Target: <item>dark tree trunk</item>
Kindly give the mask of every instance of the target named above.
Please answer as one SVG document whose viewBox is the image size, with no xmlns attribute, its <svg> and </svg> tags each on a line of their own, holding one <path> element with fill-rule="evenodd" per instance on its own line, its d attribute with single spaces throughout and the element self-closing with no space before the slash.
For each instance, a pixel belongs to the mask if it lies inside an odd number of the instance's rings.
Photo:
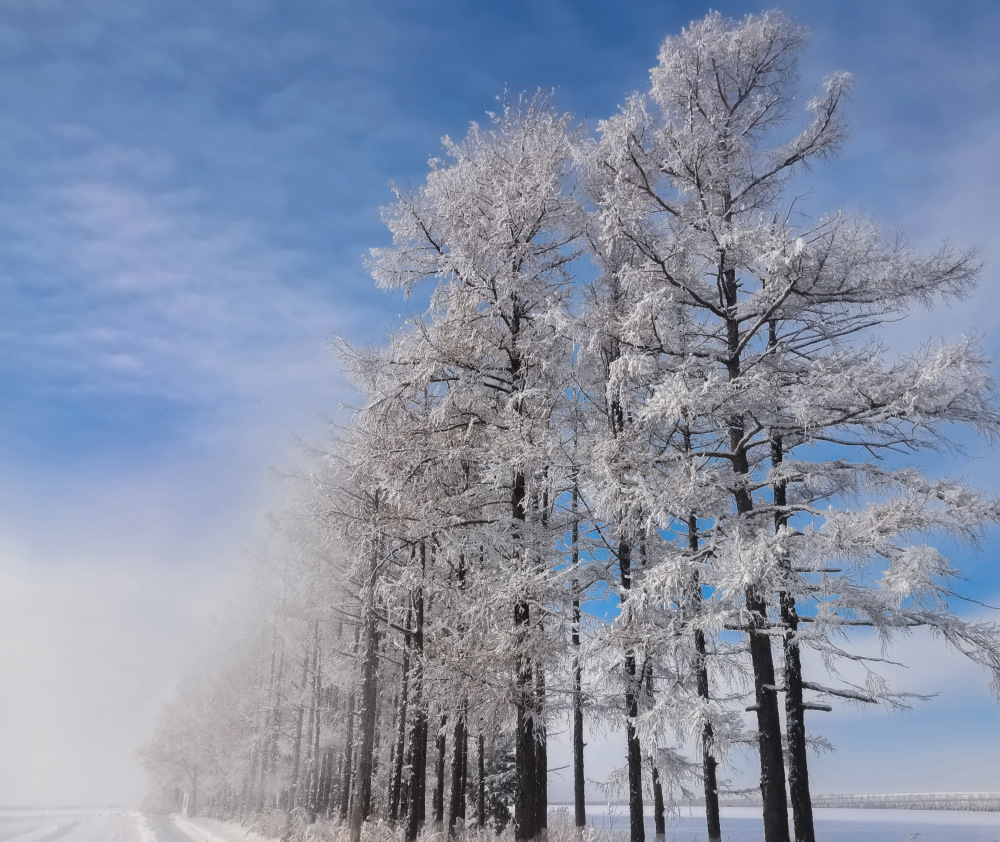
<svg viewBox="0 0 1000 842">
<path fill-rule="evenodd" d="M 413 663 L 411 669 L 412 710 L 413 714 L 410 735 L 410 771 L 407 795 L 409 803 L 406 842 L 415 842 L 425 815 L 426 756 L 427 752 L 427 721 L 423 698 L 423 648 L 424 602 L 422 586 L 417 589 L 413 604 L 414 624 L 412 639 Z M 422 571 L 426 566 L 426 548 L 422 542 L 419 547 Z"/>
<path fill-rule="evenodd" d="M 654 810 L 655 838 L 656 842 L 664 842 L 665 838 L 665 811 L 662 786 L 657 766 L 654 759 L 650 758 L 651 775 L 653 788 Z"/>
<path fill-rule="evenodd" d="M 766 604 L 753 586 L 746 589 L 746 603 L 752 619 L 749 644 L 754 673 L 755 701 L 753 708 L 756 712 L 761 771 L 761 781 L 765 842 L 789 842 L 787 803 L 780 725 L 770 636 L 766 634 Z"/>
<path fill-rule="evenodd" d="M 573 735 L 574 809 L 575 826 L 582 829 L 586 824 L 586 804 L 584 766 L 584 738 L 582 700 L 582 668 L 578 652 L 581 641 L 581 613 L 580 584 L 578 579 L 574 578 L 572 585 L 573 592 L 571 641 L 573 646 Z M 579 520 L 577 515 L 579 500 L 579 489 L 574 481 L 572 501 L 572 563 L 574 568 L 579 567 Z"/>
<path fill-rule="evenodd" d="M 486 825 L 485 794 L 485 768 L 484 745 L 484 737 L 481 732 L 478 736 L 478 765 L 477 788 L 477 826 L 483 829 Z"/>
<path fill-rule="evenodd" d="M 314 679 L 311 675 L 308 682 L 309 700 L 309 706 L 307 720 L 304 735 L 305 748 L 303 762 L 295 792 L 294 807 L 304 807 L 311 813 L 313 804 L 312 793 L 315 785 L 314 776 L 315 769 L 314 740 L 314 731 L 316 724 L 316 705 Z M 312 673 L 316 670 L 314 653 L 312 663 Z"/>
<path fill-rule="evenodd" d="M 343 754 L 343 763 L 340 795 L 341 797 L 339 815 L 342 821 L 348 819 L 352 789 L 352 775 L 354 763 L 354 755 L 353 750 L 354 746 L 355 706 L 355 693 L 353 688 L 348 695 L 347 704 L 347 730 Z"/>
<path fill-rule="evenodd" d="M 638 711 L 638 696 L 641 683 L 638 679 L 635 651 L 628 643 L 624 656 L 624 700 L 629 798 L 630 842 L 645 842 L 642 782 L 642 756 L 636 726 Z M 624 538 L 618 543 L 617 554 L 622 592 L 621 603 L 625 602 L 627 593 L 631 588 L 632 577 L 631 560 L 632 545 Z M 625 412 L 619 401 L 613 400 L 610 407 L 611 434 L 616 437 L 625 431 Z M 609 358 L 614 359 L 620 358 L 620 349 L 616 340 L 609 350 Z M 619 294 L 617 290 L 612 294 L 617 298 Z"/>
<path fill-rule="evenodd" d="M 705 722 L 702 729 L 701 742 L 703 781 L 703 787 L 706 810 L 707 836 L 709 842 L 721 842 L 721 816 L 717 777 L 717 768 L 718 762 L 714 752 L 714 730 L 711 722 Z M 695 644 L 697 656 L 701 663 L 698 670 L 697 680 L 699 696 L 704 699 L 710 699 L 710 693 L 706 660 L 706 642 L 704 633 L 698 629 L 695 633 Z"/>
<path fill-rule="evenodd" d="M 321 653 L 319 631 L 319 622 L 317 619 L 314 626 L 313 688 L 313 720 L 311 774 L 308 807 L 311 822 L 315 821 L 317 812 L 320 788 L 320 768 L 321 764 L 320 737 L 322 704 Z"/>
<path fill-rule="evenodd" d="M 381 751 L 382 739 L 382 730 L 378 724 L 381 718 L 382 705 L 380 696 L 377 692 L 375 708 L 375 723 L 370 780 L 372 784 L 368 787 L 367 796 L 364 806 L 363 818 L 366 822 L 371 816 L 374 794 L 373 787 L 379 773 L 379 764 L 382 759 Z"/>
<path fill-rule="evenodd" d="M 442 714 L 435 742 L 436 752 L 435 781 L 435 788 L 433 794 L 433 805 L 435 828 L 443 828 L 444 818 L 444 799 L 446 756 L 446 736 L 447 716 Z"/>
<path fill-rule="evenodd" d="M 755 702 L 752 708 L 756 713 L 761 774 L 760 782 L 765 842 L 790 842 L 780 721 L 771 640 L 768 634 L 768 604 L 764 594 L 752 585 L 745 589 L 745 606 L 750 615 L 748 638 L 754 678 Z M 741 376 L 740 349 L 740 323 L 736 316 L 738 301 L 738 289 L 735 270 L 725 266 L 725 254 L 720 256 L 720 281 L 730 315 L 726 322 L 729 357 L 727 364 L 729 380 L 735 381 Z M 728 421 L 733 472 L 742 477 L 750 475 L 749 463 L 744 443 L 745 429 L 743 417 L 734 417 Z M 753 510 L 753 501 L 745 485 L 741 482 L 734 487 L 734 495 L 737 513 L 748 516 Z"/>
<path fill-rule="evenodd" d="M 305 705 L 300 701 L 296 707 L 296 723 L 294 731 L 293 753 L 290 778 L 289 793 L 287 808 L 292 810 L 300 801 L 300 792 L 302 787 L 300 783 L 301 771 L 301 753 L 303 738 L 303 729 L 305 713 Z M 298 690 L 300 694 L 305 692 L 310 669 L 311 652 L 307 649 L 304 655 L 302 677 Z M 307 747 L 309 743 L 309 735 L 307 735 Z"/>
<path fill-rule="evenodd" d="M 541 666 L 536 666 L 536 708 L 538 715 L 535 731 L 535 742 L 536 758 L 535 763 L 537 799 L 536 804 L 536 835 L 541 839 L 545 839 L 547 835 L 547 810 L 548 806 L 547 795 L 548 774 L 547 741 L 547 730 L 544 718 L 545 680 L 544 672 Z"/>
<path fill-rule="evenodd" d="M 642 782 L 642 758 L 640 745 L 635 725 L 638 714 L 638 702 L 639 684 L 635 654 L 630 647 L 625 653 L 625 693 L 626 733 L 629 792 L 630 838 L 631 842 L 645 842 Z M 618 557 L 623 591 L 628 591 L 631 587 L 631 545 L 626 541 L 620 541 L 618 548 Z"/>
<path fill-rule="evenodd" d="M 515 753 L 516 787 L 514 818 L 514 836 L 516 841 L 533 840 L 537 835 L 538 796 L 536 763 L 537 759 L 535 735 L 535 698 L 531 658 L 525 650 L 530 620 L 530 608 L 527 601 L 520 601 L 514 605 L 514 625 L 519 637 L 519 646 L 516 697 L 516 740 Z M 525 521 L 526 480 L 523 473 L 517 472 L 514 477 L 512 493 L 512 516 L 515 523 Z M 520 544 L 521 533 L 515 532 L 515 546 Z"/>
<path fill-rule="evenodd" d="M 461 801 L 459 807 L 459 817 L 464 827 L 466 823 L 469 786 L 469 778 L 468 774 L 469 762 L 469 735 L 467 723 L 464 723 L 463 728 L 461 786 Z"/>
<path fill-rule="evenodd" d="M 347 699 L 347 732 L 343 755 L 343 770 L 341 788 L 341 799 L 339 816 L 342 821 L 348 818 L 351 804 L 355 758 L 354 752 L 355 730 L 356 697 L 355 688 L 352 687 Z M 360 640 L 361 626 L 355 626 L 353 651 L 356 658 Z"/>
<path fill-rule="evenodd" d="M 703 787 L 705 803 L 708 842 L 721 842 L 721 816 L 718 791 L 717 774 L 717 759 L 714 752 L 714 730 L 711 722 L 705 722 L 702 729 L 701 742 Z M 711 698 L 707 661 L 707 647 L 704 632 L 700 629 L 696 629 L 694 636 L 696 655 L 697 688 L 699 697 L 707 701 Z M 699 548 L 697 518 L 692 514 L 688 520 L 688 535 L 689 547 L 694 554 Z M 692 591 L 692 597 L 699 612 L 702 601 L 701 583 L 699 577 L 695 573 Z M 686 432 L 685 437 L 688 450 L 690 450 L 690 437 Z"/>
<path fill-rule="evenodd" d="M 463 753 L 466 748 L 465 718 L 464 712 L 461 708 L 454 723 L 451 774 L 451 788 L 449 806 L 448 827 L 449 835 L 453 834 L 456 827 L 461 819 L 461 827 L 464 827 L 465 811 L 465 786 L 463 765 L 464 761 Z"/>
<path fill-rule="evenodd" d="M 796 842 L 815 842 L 815 837 L 809 780 L 802 686 L 802 672 L 798 646 L 787 638 L 784 643 L 786 692 L 785 702 L 788 745 L 788 776 Z M 797 618 L 794 614 L 786 619 L 792 632 L 797 628 Z"/>
<path fill-rule="evenodd" d="M 408 630 L 405 636 L 401 673 L 401 685 L 397 718 L 397 725 L 388 802 L 390 822 L 396 823 L 400 815 L 400 802 L 407 718 L 409 673 L 410 635 Z M 407 614 L 405 627 L 409 629 L 412 622 L 412 608 Z"/>
<path fill-rule="evenodd" d="M 295 736 L 293 744 L 293 752 L 290 779 L 290 788 L 288 808 L 290 809 L 295 806 L 299 784 L 300 761 L 304 713 L 304 705 L 297 705 L 296 715 Z"/>
<path fill-rule="evenodd" d="M 333 750 L 328 748 L 322 752 L 320 768 L 316 806 L 317 814 L 325 817 L 329 814 L 331 803 L 331 798 L 333 782 L 334 765 Z"/>
<path fill-rule="evenodd" d="M 794 596 L 784 592 L 780 595 L 782 620 L 787 629 L 783 642 L 783 651 L 785 666 L 785 700 L 788 777 L 789 792 L 793 815 L 793 824 L 796 842 L 816 842 L 809 785 L 806 734 L 803 700 L 802 670 L 799 647 L 795 637 L 798 626 L 798 619 Z M 774 435 L 771 442 L 772 467 L 780 465 L 784 457 L 782 437 Z M 787 482 L 777 482 L 772 489 L 775 507 L 785 507 L 787 503 Z M 780 530 L 787 525 L 788 516 L 780 511 L 775 514 L 775 529 Z M 775 325 L 770 325 L 771 343 L 775 343 Z M 790 566 L 786 557 L 782 564 L 791 575 Z"/>
<path fill-rule="evenodd" d="M 351 842 L 360 842 L 362 825 L 370 808 L 374 757 L 377 704 L 378 631 L 375 607 L 375 572 L 377 568 L 377 557 L 373 551 L 369 580 L 365 588 L 363 615 L 363 642 L 361 664 L 361 704 L 359 712 L 360 730 L 355 788 L 351 811 Z"/>
<path fill-rule="evenodd" d="M 586 827 L 586 798 L 584 764 L 584 739 L 583 716 L 581 699 L 582 695 L 582 671 L 578 660 L 574 667 L 573 745 L 574 789 L 574 809 L 575 827 L 580 828 Z"/>
<path fill-rule="evenodd" d="M 399 815 L 401 818 L 408 817 L 409 813 L 409 771 L 412 767 L 413 760 L 412 755 L 412 745 L 408 745 L 404 761 L 407 772 L 403 775 L 400 787 L 400 796 Z"/>
</svg>

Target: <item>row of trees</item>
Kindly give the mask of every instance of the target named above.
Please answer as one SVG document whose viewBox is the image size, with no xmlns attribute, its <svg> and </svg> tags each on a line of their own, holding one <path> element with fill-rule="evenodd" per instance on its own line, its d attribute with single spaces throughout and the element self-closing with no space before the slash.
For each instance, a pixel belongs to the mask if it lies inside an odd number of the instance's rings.
<svg viewBox="0 0 1000 842">
<path fill-rule="evenodd" d="M 666 803 L 697 779 L 706 804 L 708 839 L 721 840 L 720 775 L 732 751 L 752 747 L 759 758 L 764 829 L 767 842 L 787 842 L 789 800 L 796 841 L 813 841 L 806 714 L 840 701 L 898 706 L 908 702 L 852 644 L 851 628 L 872 628 L 885 642 L 922 625 L 1000 677 L 1000 635 L 992 624 L 964 622 L 949 607 L 956 570 L 922 535 L 974 540 L 1000 509 L 959 482 L 926 478 L 905 455 L 945 444 L 957 424 L 993 437 L 1000 427 L 987 360 L 969 338 L 894 356 L 878 340 L 878 325 L 969 289 L 980 268 L 976 255 L 946 248 L 920 255 L 864 217 L 843 212 L 813 220 L 798 211 L 788 185 L 796 173 L 834 154 L 845 137 L 841 106 L 851 82 L 845 73 L 828 78 L 798 136 L 778 142 L 790 115 L 803 29 L 777 12 L 733 22 L 715 13 L 664 42 L 648 95 L 635 95 L 592 136 L 542 94 L 512 101 L 433 161 L 425 183 L 384 210 L 394 244 L 371 252 L 371 275 L 386 290 L 433 285 L 428 311 L 398 328 L 382 347 L 338 350 L 365 402 L 281 517 L 287 557 L 271 574 L 251 628 L 228 646 L 225 664 L 185 686 L 146 755 L 162 787 L 198 788 L 198 802 L 224 814 L 247 816 L 273 807 L 341 818 L 357 840 L 366 821 L 386 820 L 414 841 L 424 824 L 503 828 L 512 813 L 515 839 L 541 839 L 547 826 L 548 728 L 565 720 L 572 736 L 576 823 L 584 825 L 584 720 L 622 730 L 627 763 L 616 783 L 628 795 L 632 842 L 642 842 L 644 800 L 652 795 L 660 835 Z"/>
</svg>

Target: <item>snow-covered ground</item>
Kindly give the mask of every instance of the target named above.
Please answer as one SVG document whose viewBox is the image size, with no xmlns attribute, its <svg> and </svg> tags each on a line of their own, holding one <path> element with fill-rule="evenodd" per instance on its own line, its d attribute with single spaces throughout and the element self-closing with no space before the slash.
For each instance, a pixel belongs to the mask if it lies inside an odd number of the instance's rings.
<svg viewBox="0 0 1000 842">
<path fill-rule="evenodd" d="M 824 808 L 815 810 L 814 819 L 817 839 L 823 842 L 904 842 L 917 833 L 917 842 L 1000 842 L 1000 813 L 962 811 L 853 809 Z M 759 808 L 747 807 L 722 808 L 722 832 L 724 842 L 763 842 L 763 832 Z M 702 842 L 706 839 L 704 810 L 684 809 L 681 818 L 667 824 L 666 842 Z M 599 828 L 627 830 L 628 824 L 627 806 L 588 805 L 588 820 Z M 654 825 L 651 810 L 646 811 L 646 834 L 648 841 L 654 838 Z"/>
<path fill-rule="evenodd" d="M 0 842 L 164 842 L 269 842 L 263 838 L 236 826 L 201 818 L 192 820 L 174 817 L 107 811 L 0 811 Z M 1000 813 L 850 809 L 821 809 L 816 811 L 817 838 L 825 842 L 904 842 L 913 836 L 920 842 L 1000 842 Z M 727 842 L 761 842 L 763 835 L 758 812 L 753 807 L 723 809 L 723 839 Z M 696 810 L 686 810 L 682 818 L 668 825 L 666 836 L 667 842 L 705 842 L 704 815 Z M 596 827 L 620 831 L 627 830 L 627 816 L 623 808 L 597 804 L 588 806 L 588 817 Z M 647 815 L 647 839 L 652 840 L 654 830 L 651 815 Z"/>
<path fill-rule="evenodd" d="M 140 837 L 136 814 L 123 811 L 95 810 L 0 810 L 0 842 L 83 842 L 145 842 Z"/>
</svg>

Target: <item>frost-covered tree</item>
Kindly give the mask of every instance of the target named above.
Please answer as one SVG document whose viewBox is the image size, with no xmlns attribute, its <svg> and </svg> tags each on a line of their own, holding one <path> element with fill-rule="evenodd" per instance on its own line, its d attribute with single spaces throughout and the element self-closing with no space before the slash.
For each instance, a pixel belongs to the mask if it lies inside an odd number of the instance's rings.
<svg viewBox="0 0 1000 842">
<path fill-rule="evenodd" d="M 512 700 L 515 712 L 518 792 L 514 811 L 517 839 L 536 838 L 545 824 L 544 659 L 541 652 L 546 635 L 544 615 L 552 547 L 544 514 L 551 476 L 547 470 L 560 434 L 550 421 L 569 384 L 565 373 L 571 347 L 558 331 L 581 223 L 580 209 L 568 182 L 571 157 L 568 116 L 557 115 L 543 96 L 506 104 L 485 129 L 474 124 L 461 144 L 445 139 L 448 161 L 432 161 L 432 171 L 418 193 L 400 198 L 386 213 L 395 247 L 374 252 L 371 264 L 374 277 L 382 286 L 407 288 L 426 278 L 437 284 L 422 329 L 436 383 L 448 412 L 485 444 L 476 458 L 477 479 L 501 491 L 502 506 L 489 513 L 503 533 L 483 560 L 498 567 L 489 601 L 491 617 L 504 616 L 508 629 L 497 629 L 502 653 L 510 656 L 511 686 L 504 696 Z"/>
<path fill-rule="evenodd" d="M 780 686 L 771 642 L 785 637 L 786 680 L 798 681 L 798 611 L 844 617 L 859 611 L 869 598 L 880 606 L 878 625 L 908 626 L 915 606 L 941 592 L 940 579 L 950 572 L 939 556 L 886 544 L 885 536 L 864 532 L 878 521 L 849 511 L 842 516 L 860 527 L 848 540 L 838 517 L 796 500 L 794 489 L 838 473 L 836 460 L 802 458 L 791 468 L 789 455 L 821 442 L 870 454 L 884 448 L 911 450 L 932 442 L 943 424 L 960 421 L 992 434 L 998 420 L 983 356 L 966 340 L 895 360 L 869 334 L 874 327 L 917 306 L 967 289 L 979 266 L 974 256 L 945 249 L 920 257 L 870 222 L 842 213 L 797 226 L 785 184 L 796 171 L 835 152 L 844 136 L 840 107 L 851 80 L 843 72 L 828 78 L 822 93 L 807 104 L 812 118 L 800 135 L 779 146 L 773 141 L 788 119 L 803 30 L 778 12 L 734 22 L 714 13 L 663 44 L 649 97 L 633 96 L 617 116 L 601 124 L 601 138 L 589 162 L 603 190 L 598 197 L 603 252 L 626 251 L 631 260 L 616 273 L 634 306 L 625 320 L 619 392 L 644 374 L 651 394 L 636 414 L 638 424 L 695 433 L 689 458 L 655 452 L 630 462 L 631 472 L 599 490 L 603 507 L 622 507 L 621 497 L 636 498 L 662 528 L 697 517 L 705 547 L 692 557 L 704 571 L 701 582 L 746 636 L 752 668 L 766 840 L 787 840 L 786 787 L 778 693 L 790 699 L 789 770 L 797 839 L 812 839 L 798 687 Z M 816 583 L 828 559 L 844 554 L 888 561 L 886 576 L 831 597 L 829 581 Z M 938 495 L 938 512 L 927 490 L 902 508 L 914 517 L 909 530 L 958 527 L 949 500 L 971 500 L 964 491 Z M 956 643 L 994 667 L 989 630 Z M 964 517 L 972 531 L 994 518 L 995 508 L 978 500 Z M 956 622 L 939 599 L 935 618 L 920 614 L 948 637 Z M 907 597 L 888 601 L 885 587 L 901 575 L 906 581 Z M 663 598 L 675 599 L 676 576 L 649 577 L 649 587 L 671 583 Z M 839 551 L 817 545 L 836 533 L 845 542 Z M 859 463 L 840 476 L 864 477 L 867 468 Z M 839 490 L 829 486 L 820 496 L 832 499 Z"/>
</svg>

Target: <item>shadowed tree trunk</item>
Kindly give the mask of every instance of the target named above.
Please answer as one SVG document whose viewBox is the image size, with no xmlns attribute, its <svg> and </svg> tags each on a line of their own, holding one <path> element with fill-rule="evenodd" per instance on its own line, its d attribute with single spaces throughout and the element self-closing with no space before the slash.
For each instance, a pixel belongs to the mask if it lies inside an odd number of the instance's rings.
<svg viewBox="0 0 1000 842">
<path fill-rule="evenodd" d="M 477 826 L 483 829 L 486 825 L 485 796 L 485 770 L 484 747 L 484 737 L 481 732 L 478 736 L 478 765 L 477 788 Z"/>
<path fill-rule="evenodd" d="M 538 713 L 535 730 L 535 743 L 536 757 L 535 764 L 537 797 L 535 827 L 538 838 L 543 839 L 547 838 L 547 809 L 548 805 L 547 794 L 548 775 L 547 750 L 547 730 L 544 718 L 545 688 L 545 678 L 544 671 L 540 666 L 536 666 L 536 709 Z"/>
<path fill-rule="evenodd" d="M 755 703 L 750 707 L 756 714 L 761 777 L 760 782 L 765 842 L 790 842 L 789 835 L 781 729 L 766 598 L 754 585 L 748 585 L 745 590 L 745 605 L 751 619 L 747 633 L 754 676 Z M 741 338 L 738 311 L 738 287 L 735 269 L 727 267 L 727 257 L 723 250 L 719 260 L 719 280 L 728 313 L 726 324 L 729 357 L 726 362 L 729 382 L 737 382 L 741 375 Z M 746 430 L 743 417 L 732 417 L 728 422 L 733 472 L 742 478 L 749 476 L 750 468 L 744 442 Z M 733 491 L 738 515 L 749 515 L 754 509 L 752 498 L 742 481 Z M 731 209 L 731 197 L 725 196 L 726 207 Z M 726 222 L 731 221 L 731 211 L 725 215 Z"/>
<path fill-rule="evenodd" d="M 788 778 L 789 794 L 792 808 L 795 842 L 815 842 L 815 835 L 809 782 L 801 664 L 799 647 L 794 635 L 799 625 L 794 596 L 782 592 L 780 599 L 782 620 L 786 627 L 783 645 L 785 668 L 785 701 Z M 775 530 L 780 530 L 787 525 L 788 516 L 781 511 L 787 504 L 787 483 L 783 481 L 773 485 L 773 500 L 777 511 L 775 515 Z M 783 463 L 783 444 L 781 436 L 773 435 L 771 442 L 771 459 L 773 468 Z M 770 342 L 775 343 L 775 324 L 770 324 Z M 788 573 L 791 573 L 787 558 L 781 560 Z"/>
<path fill-rule="evenodd" d="M 341 799 L 339 815 L 342 821 L 348 819 L 352 795 L 354 762 L 355 718 L 356 698 L 355 689 L 352 685 L 347 701 L 347 731 L 343 755 L 343 764 L 341 790 Z M 360 626 L 356 626 L 355 631 L 353 651 L 356 657 L 360 640 Z"/>
<path fill-rule="evenodd" d="M 456 827 L 464 828 L 465 821 L 465 788 L 464 755 L 467 750 L 464 704 L 456 715 L 453 732 L 453 748 L 451 772 L 451 788 L 449 806 L 448 827 L 449 835 L 453 834 Z"/>
<path fill-rule="evenodd" d="M 423 650 L 424 601 L 422 584 L 416 591 L 413 604 L 414 622 L 412 637 L 413 662 L 411 671 L 412 710 L 413 714 L 410 735 L 410 774 L 407 788 L 408 814 L 405 842 L 415 842 L 424 818 L 425 802 L 427 739 L 427 722 L 423 696 Z M 419 547 L 422 575 L 426 568 L 426 547 L 422 541 Z"/>
<path fill-rule="evenodd" d="M 717 778 L 717 760 L 714 753 L 714 730 L 711 722 L 706 721 L 702 728 L 701 741 L 703 790 L 705 803 L 708 842 L 721 842 L 721 818 Z M 707 659 L 707 645 L 704 633 L 699 627 L 694 633 L 697 689 L 699 697 L 707 701 L 710 699 L 710 689 Z M 690 515 L 687 523 L 689 548 L 693 555 L 700 548 L 696 515 Z M 695 604 L 695 612 L 699 612 L 703 598 L 699 577 L 695 573 L 692 589 L 692 598 Z M 690 434 L 685 429 L 685 438 L 686 448 L 690 451 Z"/>
<path fill-rule="evenodd" d="M 352 775 L 354 763 L 353 746 L 354 742 L 355 708 L 355 694 L 353 688 L 347 698 L 347 731 L 343 753 L 343 760 L 340 795 L 340 803 L 339 814 L 342 821 L 348 818 L 353 780 Z"/>
<path fill-rule="evenodd" d="M 584 740 L 582 698 L 582 668 L 579 655 L 581 624 L 581 607 L 579 578 L 574 578 L 572 584 L 573 598 L 571 624 L 571 641 L 573 648 L 573 731 L 572 735 L 574 787 L 574 818 L 576 827 L 581 830 L 586 824 L 586 809 L 584 763 Z M 579 567 L 579 520 L 578 516 L 579 496 L 579 488 L 574 480 L 571 504 L 572 518 L 572 563 L 574 570 Z"/>
<path fill-rule="evenodd" d="M 299 803 L 301 754 L 305 708 L 301 700 L 296 706 L 296 722 L 294 730 L 293 754 L 292 759 L 287 809 L 292 810 Z M 305 690 L 310 666 L 310 654 L 308 649 L 304 656 L 301 683 L 299 689 L 300 693 Z"/>
<path fill-rule="evenodd" d="M 650 756 L 650 764 L 653 789 L 654 807 L 655 842 L 664 842 L 665 838 L 665 811 L 662 786 L 657 766 L 654 758 Z"/>
<path fill-rule="evenodd" d="M 538 797 L 536 764 L 537 758 L 535 734 L 535 696 L 531 658 L 525 650 L 528 627 L 530 620 L 530 607 L 526 601 L 519 601 L 514 608 L 514 626 L 519 632 L 519 642 L 516 696 L 516 741 L 515 752 L 516 786 L 514 817 L 514 835 L 517 842 L 536 839 L 537 834 Z M 524 522 L 526 490 L 524 473 L 516 472 L 514 478 L 512 496 L 512 516 L 515 522 Z"/>
<path fill-rule="evenodd" d="M 312 746 L 310 772 L 310 783 L 307 807 L 309 811 L 310 822 L 315 822 L 317 814 L 320 791 L 321 767 L 320 734 L 321 725 L 322 699 L 321 649 L 320 644 L 319 623 L 317 619 L 314 623 L 313 687 L 312 707 L 314 712 L 313 717 Z"/>
<path fill-rule="evenodd" d="M 446 736 L 447 716 L 442 714 L 435 741 L 436 753 L 435 778 L 435 788 L 433 794 L 434 823 L 436 829 L 442 828 L 444 821 L 444 799 L 446 756 Z"/>
<path fill-rule="evenodd" d="M 638 700 L 639 684 L 635 654 L 631 647 L 625 653 L 625 697 L 627 758 L 629 789 L 630 842 L 644 842 L 645 837 L 642 783 L 642 755 L 635 723 L 638 715 Z M 625 541 L 620 541 L 618 548 L 618 556 L 622 588 L 627 592 L 631 587 L 631 545 Z"/>
<path fill-rule="evenodd" d="M 409 691 L 409 659 L 411 642 L 409 630 L 412 622 L 412 608 L 408 610 L 405 625 L 407 630 L 405 634 L 401 672 L 401 686 L 398 706 L 396 736 L 393 757 L 393 767 L 391 772 L 388 805 L 390 821 L 395 824 L 400 817 L 402 774 L 403 770 Z"/>
<path fill-rule="evenodd" d="M 360 670 L 361 674 L 361 700 L 359 712 L 360 730 L 355 787 L 355 793 L 351 801 L 351 842 L 360 842 L 362 825 L 370 808 L 373 771 L 374 767 L 377 702 L 377 676 L 379 636 L 375 606 L 375 581 L 378 561 L 377 548 L 373 548 L 368 578 L 363 591 L 363 640 Z"/>
</svg>

